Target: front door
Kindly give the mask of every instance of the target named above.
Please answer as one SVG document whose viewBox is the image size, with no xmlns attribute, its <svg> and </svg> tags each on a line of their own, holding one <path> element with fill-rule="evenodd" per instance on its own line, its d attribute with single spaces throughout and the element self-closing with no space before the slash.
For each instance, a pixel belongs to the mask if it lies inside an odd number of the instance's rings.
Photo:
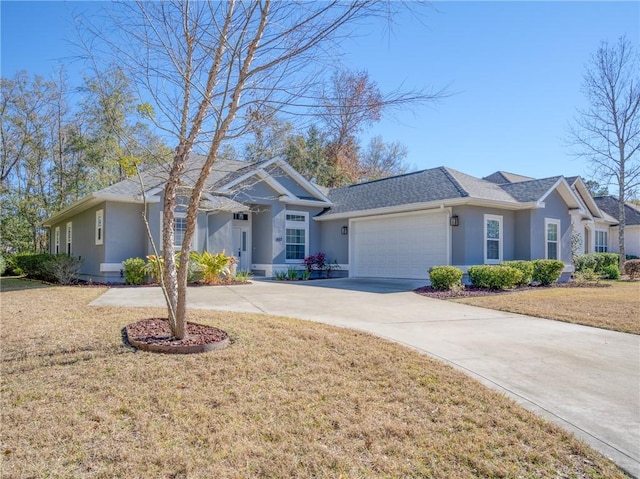
<svg viewBox="0 0 640 479">
<path fill-rule="evenodd" d="M 249 271 L 250 267 L 250 254 L 248 248 L 248 228 L 244 227 L 233 227 L 232 232 L 234 249 L 233 254 L 236 258 L 237 262 L 237 271 Z"/>
</svg>

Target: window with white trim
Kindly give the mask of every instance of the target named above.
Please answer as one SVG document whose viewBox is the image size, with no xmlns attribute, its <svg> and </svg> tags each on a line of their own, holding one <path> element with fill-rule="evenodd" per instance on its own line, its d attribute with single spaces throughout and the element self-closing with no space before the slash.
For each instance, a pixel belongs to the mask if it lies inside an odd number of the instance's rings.
<svg viewBox="0 0 640 479">
<path fill-rule="evenodd" d="M 104 225 L 104 211 L 101 209 L 96 211 L 95 222 L 95 245 L 103 245 Z"/>
<path fill-rule="evenodd" d="M 604 230 L 595 230 L 595 252 L 608 252 L 608 231 Z"/>
<path fill-rule="evenodd" d="M 66 225 L 66 254 L 71 255 L 72 253 L 72 222 L 68 222 Z"/>
<path fill-rule="evenodd" d="M 308 212 L 287 211 L 285 225 L 285 256 L 286 262 L 299 262 L 308 256 L 309 247 L 308 242 Z"/>
<path fill-rule="evenodd" d="M 54 233 L 54 242 L 53 253 L 56 254 L 60 254 L 60 228 L 59 226 L 55 228 Z"/>
<path fill-rule="evenodd" d="M 545 218 L 545 258 L 552 260 L 560 260 L 560 227 L 561 225 L 560 220 L 555 219 Z"/>
<path fill-rule="evenodd" d="M 484 214 L 484 260 L 485 264 L 498 264 L 502 261 L 503 253 L 503 217 L 499 215 L 494 215 Z"/>
<path fill-rule="evenodd" d="M 174 220 L 174 243 L 176 248 L 181 248 L 183 243 L 185 234 L 187 227 L 187 222 L 186 215 L 182 213 L 176 213 Z"/>
</svg>

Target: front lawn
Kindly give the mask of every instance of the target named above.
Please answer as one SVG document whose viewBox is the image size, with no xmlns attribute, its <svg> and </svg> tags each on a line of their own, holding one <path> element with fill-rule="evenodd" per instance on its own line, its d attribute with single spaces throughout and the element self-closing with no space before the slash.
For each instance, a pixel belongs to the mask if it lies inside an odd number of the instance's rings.
<svg viewBox="0 0 640 479">
<path fill-rule="evenodd" d="M 554 287 L 548 288 L 538 287 L 515 292 L 477 297 L 454 299 L 458 302 L 486 308 L 523 314 L 636 334 L 640 334 L 640 281 L 605 281 L 601 287 Z"/>
<path fill-rule="evenodd" d="M 105 289 L 72 287 L 16 288 L 0 293 L 2 374 L 1 417 L 2 477 L 242 478 L 246 477 L 301 478 L 381 478 L 421 477 L 448 478 L 490 477 L 557 478 L 619 478 L 625 476 L 609 461 L 567 433 L 448 366 L 402 346 L 358 332 L 315 323 L 262 315 L 192 311 L 189 319 L 222 328 L 229 333 L 233 343 L 225 350 L 200 355 L 170 356 L 135 351 L 123 344 L 121 330 L 129 322 L 164 314 L 160 309 L 88 307 Z"/>
</svg>

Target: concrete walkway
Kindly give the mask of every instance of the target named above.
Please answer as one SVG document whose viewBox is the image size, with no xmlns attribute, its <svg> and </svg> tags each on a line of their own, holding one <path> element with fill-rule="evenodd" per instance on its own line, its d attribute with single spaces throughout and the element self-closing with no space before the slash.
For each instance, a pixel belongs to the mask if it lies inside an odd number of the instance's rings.
<svg viewBox="0 0 640 479">
<path fill-rule="evenodd" d="M 189 308 L 263 313 L 293 317 L 362 330 L 403 344 L 446 361 L 492 388 L 508 395 L 525 407 L 559 424 L 610 458 L 632 476 L 640 478 L 640 336 L 500 312 L 422 297 L 409 291 L 422 284 L 413 281 L 337 279 L 296 283 L 257 281 L 250 285 L 223 287 L 195 287 L 188 290 Z M 165 306 L 160 288 L 112 288 L 91 304 L 97 306 Z"/>
</svg>

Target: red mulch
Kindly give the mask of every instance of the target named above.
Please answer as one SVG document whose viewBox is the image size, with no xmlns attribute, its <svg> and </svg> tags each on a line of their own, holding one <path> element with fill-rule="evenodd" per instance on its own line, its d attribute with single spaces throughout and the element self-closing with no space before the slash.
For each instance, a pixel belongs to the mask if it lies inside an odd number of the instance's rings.
<svg viewBox="0 0 640 479">
<path fill-rule="evenodd" d="M 166 346 L 192 346 L 209 344 L 219 342 L 228 338 L 227 332 L 214 327 L 187 322 L 187 334 L 184 339 L 178 340 L 172 337 L 168 320 L 164 318 L 149 318 L 127 325 L 126 330 L 128 339 L 142 343 Z"/>
</svg>

